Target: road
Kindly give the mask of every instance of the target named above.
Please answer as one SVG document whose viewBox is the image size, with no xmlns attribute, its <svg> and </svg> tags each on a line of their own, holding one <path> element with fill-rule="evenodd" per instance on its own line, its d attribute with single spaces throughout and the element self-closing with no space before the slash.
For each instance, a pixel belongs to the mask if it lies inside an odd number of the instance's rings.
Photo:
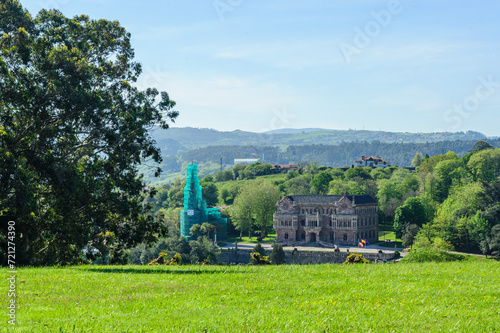
<svg viewBox="0 0 500 333">
<path fill-rule="evenodd" d="M 368 253 L 378 253 L 379 250 L 381 250 L 385 253 L 394 253 L 394 247 L 383 247 L 376 244 L 371 244 L 362 248 L 355 246 L 347 246 L 337 245 L 341 252 L 346 252 L 349 248 L 349 252 Z M 311 243 L 301 246 L 284 246 L 284 250 L 292 250 L 296 247 L 298 251 L 334 251 L 334 248 L 328 248 L 322 247 L 313 243 Z M 257 244 L 249 243 L 237 243 L 238 249 L 242 249 L 251 250 Z M 272 250 L 272 244 L 266 243 L 260 243 L 266 250 Z M 235 243 L 227 243 L 226 241 L 226 246 L 220 247 L 222 248 L 231 249 L 235 247 Z M 402 252 L 403 248 L 401 247 L 397 249 L 403 257 L 406 253 Z"/>
</svg>

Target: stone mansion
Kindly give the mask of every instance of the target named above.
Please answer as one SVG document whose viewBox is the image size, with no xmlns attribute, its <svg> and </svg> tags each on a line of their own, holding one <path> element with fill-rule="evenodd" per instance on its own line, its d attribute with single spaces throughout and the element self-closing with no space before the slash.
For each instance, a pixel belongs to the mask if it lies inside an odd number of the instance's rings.
<svg viewBox="0 0 500 333">
<path fill-rule="evenodd" d="M 345 195 L 297 195 L 284 197 L 277 204 L 277 211 L 273 217 L 273 225 L 277 235 L 277 242 L 283 243 L 308 242 L 321 242 L 333 244 L 356 245 L 363 239 L 372 242 L 378 242 L 378 224 L 377 203 L 370 195 Z"/>
</svg>

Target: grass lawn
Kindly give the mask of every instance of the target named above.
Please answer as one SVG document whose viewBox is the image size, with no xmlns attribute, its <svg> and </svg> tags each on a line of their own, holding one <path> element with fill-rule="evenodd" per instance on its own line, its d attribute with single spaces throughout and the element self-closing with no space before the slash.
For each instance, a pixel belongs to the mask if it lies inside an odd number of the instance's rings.
<svg viewBox="0 0 500 333">
<path fill-rule="evenodd" d="M 492 332 L 500 330 L 500 262 L 492 260 L 448 263 L 342 265 L 230 266 L 84 266 L 64 268 L 22 268 L 17 271 L 17 327 L 8 332 L 243 332 L 437 332 Z M 6 313 L 8 281 L 2 277 L 0 284 L 0 301 Z M 3 316 L 0 331 L 7 332 L 7 316 Z M 7 276 L 7 269 L 2 269 L 2 276 Z"/>
<path fill-rule="evenodd" d="M 383 225 L 379 225 L 379 239 L 380 241 L 389 240 L 401 242 L 401 239 L 397 238 L 396 237 L 393 226 Z"/>
<path fill-rule="evenodd" d="M 228 242 L 232 242 L 232 243 L 236 242 L 243 243 L 253 243 L 255 244 L 260 243 L 257 240 L 258 237 L 252 237 L 251 239 L 248 237 L 242 237 L 242 239 L 241 241 L 239 237 L 235 237 L 228 239 Z M 276 238 L 276 233 L 269 233 L 262 241 L 261 243 L 273 243 L 275 238 Z"/>
</svg>

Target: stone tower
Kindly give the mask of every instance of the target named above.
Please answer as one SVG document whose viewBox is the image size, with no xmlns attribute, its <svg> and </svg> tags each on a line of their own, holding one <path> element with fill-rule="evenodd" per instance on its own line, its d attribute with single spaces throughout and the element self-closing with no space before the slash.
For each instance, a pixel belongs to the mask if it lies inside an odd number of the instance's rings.
<svg viewBox="0 0 500 333">
<path fill-rule="evenodd" d="M 187 168 L 186 185 L 184 191 L 184 208 L 180 213 L 180 234 L 186 238 L 191 239 L 190 228 L 195 224 L 202 224 L 206 222 L 210 223 L 214 223 L 218 226 L 217 235 L 218 240 L 227 239 L 227 218 L 222 218 L 218 208 L 207 208 L 207 204 L 202 198 L 202 187 L 198 175 L 197 164 L 188 164 Z"/>
</svg>

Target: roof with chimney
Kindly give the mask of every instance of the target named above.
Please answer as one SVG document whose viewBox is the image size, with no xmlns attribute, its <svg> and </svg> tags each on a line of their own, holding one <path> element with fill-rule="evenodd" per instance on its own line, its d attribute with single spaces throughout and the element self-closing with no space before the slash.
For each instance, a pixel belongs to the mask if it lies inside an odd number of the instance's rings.
<svg viewBox="0 0 500 333">
<path fill-rule="evenodd" d="M 365 161 L 369 162 L 384 163 L 390 163 L 389 161 L 385 161 L 379 156 L 375 156 L 372 155 L 368 156 L 362 156 L 361 160 L 359 161 L 355 161 L 356 163 L 361 162 L 365 162 Z"/>
</svg>

